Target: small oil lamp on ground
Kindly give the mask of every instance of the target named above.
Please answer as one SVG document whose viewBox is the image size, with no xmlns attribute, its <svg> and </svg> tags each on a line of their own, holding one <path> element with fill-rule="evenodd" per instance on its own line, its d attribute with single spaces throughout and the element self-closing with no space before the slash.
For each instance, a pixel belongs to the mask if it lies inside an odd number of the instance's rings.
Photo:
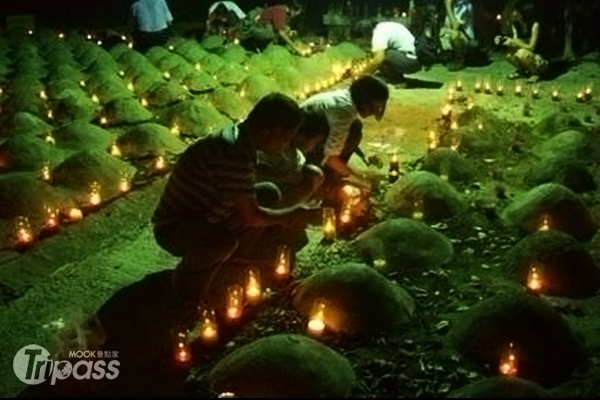
<svg viewBox="0 0 600 400">
<path fill-rule="evenodd" d="M 191 360 L 191 350 L 187 342 L 187 336 L 188 336 L 186 332 L 179 332 L 175 335 L 174 342 L 174 358 L 177 363 L 181 365 L 186 364 Z"/>
<path fill-rule="evenodd" d="M 71 207 L 66 213 L 66 222 L 71 223 L 79 221 L 83 219 L 83 213 L 81 209 L 76 207 Z"/>
<path fill-rule="evenodd" d="M 278 247 L 277 254 L 275 270 L 275 276 L 277 280 L 286 280 L 289 278 L 291 270 L 291 251 L 289 245 L 281 245 Z"/>
<path fill-rule="evenodd" d="M 307 327 L 308 333 L 313 336 L 321 336 L 326 328 L 325 318 L 325 314 L 327 309 L 327 302 L 323 299 L 318 299 L 314 301 L 312 310 L 311 310 Z"/>
<path fill-rule="evenodd" d="M 122 193 L 126 193 L 130 191 L 131 189 L 131 184 L 130 180 L 127 176 L 123 176 L 120 178 L 119 185 L 119 191 Z"/>
<path fill-rule="evenodd" d="M 515 349 L 514 344 L 511 342 L 502 353 L 500 357 L 499 371 L 502 375 L 509 376 L 516 376 L 518 371 L 517 357 Z"/>
<path fill-rule="evenodd" d="M 400 165 L 398 157 L 397 151 L 394 151 L 391 155 L 390 159 L 388 175 L 388 179 L 389 183 L 393 183 L 397 181 L 399 177 L 400 173 Z"/>
<path fill-rule="evenodd" d="M 249 268 L 247 272 L 245 293 L 247 301 L 250 303 L 259 303 L 262 299 L 262 289 L 260 279 L 260 274 L 258 268 Z"/>
<path fill-rule="evenodd" d="M 531 89 L 531 97 L 534 99 L 539 99 L 540 97 L 540 90 L 539 85 L 533 85 Z"/>
<path fill-rule="evenodd" d="M 99 183 L 97 182 L 93 182 L 90 186 L 90 190 L 89 194 L 88 201 L 91 206 L 98 206 L 101 202 L 102 200 L 100 192 L 101 187 Z"/>
<path fill-rule="evenodd" d="M 201 306 L 199 307 L 200 327 L 200 338 L 203 344 L 208 345 L 213 345 L 217 343 L 219 338 L 218 331 L 218 327 L 216 318 L 216 314 L 213 308 Z"/>
<path fill-rule="evenodd" d="M 34 237 L 28 217 L 21 216 L 16 219 L 14 238 L 14 247 L 18 249 L 25 249 L 33 245 Z"/>
<path fill-rule="evenodd" d="M 120 157 L 121 155 L 121 151 L 119 147 L 116 143 L 113 143 L 111 146 L 110 151 L 111 155 L 115 156 L 116 157 Z"/>
<path fill-rule="evenodd" d="M 423 199 L 420 198 L 413 201 L 413 207 L 412 218 L 418 220 L 422 220 L 424 217 L 424 204 Z"/>
<path fill-rule="evenodd" d="M 163 156 L 158 156 L 155 161 L 154 167 L 156 171 L 161 171 L 165 169 L 166 164 Z"/>
<path fill-rule="evenodd" d="M 242 315 L 244 295 L 244 288 L 240 285 L 230 285 L 227 290 L 226 309 L 226 315 L 229 321 L 237 321 Z"/>
<path fill-rule="evenodd" d="M 527 289 L 535 293 L 539 293 L 543 287 L 543 283 L 542 274 L 543 265 L 539 263 L 533 263 L 529 268 L 527 279 Z"/>
<path fill-rule="evenodd" d="M 43 229 L 46 233 L 51 232 L 55 232 L 58 228 L 59 224 L 58 215 L 58 211 L 56 208 L 49 206 L 44 206 L 45 215 L 45 219 Z"/>
<path fill-rule="evenodd" d="M 474 85 L 474 89 L 475 93 L 480 93 L 482 90 L 482 82 L 479 80 L 477 80 Z"/>
<path fill-rule="evenodd" d="M 550 224 L 550 217 L 548 214 L 544 214 L 541 219 L 538 229 L 540 231 L 547 231 L 551 229 Z"/>
<path fill-rule="evenodd" d="M 333 241 L 336 237 L 336 218 L 335 209 L 332 207 L 323 207 L 322 212 L 322 227 L 324 239 L 328 241 Z"/>
<path fill-rule="evenodd" d="M 432 130 L 430 130 L 428 136 L 428 150 L 431 151 L 435 150 L 439 145 L 440 141 L 440 137 L 438 133 L 436 131 Z"/>
<path fill-rule="evenodd" d="M 559 101 L 560 99 L 560 93 L 558 88 L 556 87 L 555 86 L 552 90 L 551 95 L 551 99 L 554 101 Z"/>
<path fill-rule="evenodd" d="M 52 178 L 50 164 L 49 162 L 45 162 L 42 168 L 41 175 L 42 175 L 42 179 L 47 182 L 51 182 Z"/>
</svg>

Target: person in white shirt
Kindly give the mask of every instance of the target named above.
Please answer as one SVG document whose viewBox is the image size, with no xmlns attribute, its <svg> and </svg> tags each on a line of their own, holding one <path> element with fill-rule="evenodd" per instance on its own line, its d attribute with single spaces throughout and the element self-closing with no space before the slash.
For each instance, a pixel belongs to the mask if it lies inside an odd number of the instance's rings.
<svg viewBox="0 0 600 400">
<path fill-rule="evenodd" d="M 154 46 L 161 46 L 166 44 L 169 38 L 169 28 L 173 21 L 173 17 L 169 8 L 165 0 L 137 0 L 131 5 L 130 12 L 130 24 L 132 27 L 132 36 L 134 44 L 134 49 L 143 52 Z"/>
<path fill-rule="evenodd" d="M 351 167 L 348 163 L 352 154 L 358 151 L 362 136 L 362 123 L 360 118 L 367 118 L 373 116 L 378 122 L 383 117 L 389 96 L 389 90 L 386 83 L 371 75 L 366 75 L 354 80 L 349 87 L 318 93 L 310 97 L 299 105 L 304 109 L 315 110 L 325 113 L 329 124 L 329 133 L 325 141 L 307 155 L 307 160 L 323 167 L 325 178 L 324 187 L 334 187 L 341 181 L 350 180 L 362 186 L 369 187 L 370 183 L 361 172 Z"/>
<path fill-rule="evenodd" d="M 246 14 L 235 2 L 229 1 L 219 1 L 214 3 L 209 7 L 207 16 L 205 33 L 206 35 L 215 34 L 221 34 L 225 33 L 225 36 L 229 36 L 231 30 L 235 28 L 239 22 L 246 18 Z"/>
<path fill-rule="evenodd" d="M 391 21 L 377 22 L 371 35 L 371 51 L 372 55 L 368 68 L 369 73 L 378 71 L 380 77 L 391 83 L 399 83 L 404 81 L 404 75 L 418 72 L 422 67 L 421 63 L 418 58 L 415 37 L 407 27 L 399 22 Z"/>
</svg>

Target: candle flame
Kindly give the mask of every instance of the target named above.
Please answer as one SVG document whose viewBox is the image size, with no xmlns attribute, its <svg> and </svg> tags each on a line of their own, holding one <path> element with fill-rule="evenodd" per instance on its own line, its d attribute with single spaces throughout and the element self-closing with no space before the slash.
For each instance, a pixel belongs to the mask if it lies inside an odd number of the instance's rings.
<svg viewBox="0 0 600 400">
<path fill-rule="evenodd" d="M 515 352 L 513 343 L 510 343 L 508 348 L 506 352 L 501 356 L 499 371 L 504 375 L 515 376 L 517 373 L 517 360 Z"/>
</svg>

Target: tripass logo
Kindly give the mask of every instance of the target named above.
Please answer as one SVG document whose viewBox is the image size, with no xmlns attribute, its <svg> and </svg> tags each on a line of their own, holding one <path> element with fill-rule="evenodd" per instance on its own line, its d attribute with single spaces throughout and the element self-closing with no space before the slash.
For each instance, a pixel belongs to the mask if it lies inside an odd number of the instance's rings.
<svg viewBox="0 0 600 400">
<path fill-rule="evenodd" d="M 53 386 L 57 379 L 62 380 L 66 379 L 71 375 L 77 380 L 89 379 L 100 380 L 106 377 L 111 380 L 116 378 L 119 374 L 118 368 L 120 364 L 115 358 L 118 356 L 117 352 L 97 351 L 70 351 L 69 357 L 72 361 L 64 360 L 53 360 L 48 350 L 38 345 L 31 344 L 21 348 L 16 354 L 13 361 L 13 368 L 16 375 L 22 382 L 31 385 L 36 385 L 41 383 L 50 378 Z M 109 355 L 112 359 L 108 362 L 101 357 Z M 83 358 L 76 362 L 77 358 Z M 90 358 L 95 358 L 95 360 L 90 360 Z"/>
</svg>

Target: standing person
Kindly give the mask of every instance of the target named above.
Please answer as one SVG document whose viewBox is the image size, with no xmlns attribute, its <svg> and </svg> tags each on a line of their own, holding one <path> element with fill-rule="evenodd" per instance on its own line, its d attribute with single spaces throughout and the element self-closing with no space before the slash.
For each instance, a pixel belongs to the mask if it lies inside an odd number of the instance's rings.
<svg viewBox="0 0 600 400">
<path fill-rule="evenodd" d="M 229 1 L 219 1 L 214 3 L 209 7 L 207 16 L 205 33 L 206 35 L 215 34 L 220 34 L 225 32 L 225 36 L 230 36 L 231 32 L 240 22 L 246 18 L 246 14 L 235 2 Z"/>
<path fill-rule="evenodd" d="M 302 109 L 321 111 L 326 115 L 330 128 L 328 136 L 322 144 L 308 154 L 307 159 L 320 165 L 324 168 L 325 178 L 325 190 L 345 180 L 351 180 L 364 187 L 370 187 L 370 183 L 361 172 L 351 167 L 348 163 L 352 154 L 359 151 L 359 146 L 362 139 L 362 123 L 360 118 L 367 118 L 373 116 L 378 122 L 383 117 L 389 96 L 389 90 L 385 82 L 371 75 L 365 75 L 353 81 L 349 87 L 329 91 L 316 94 L 310 97 L 301 104 Z"/>
<path fill-rule="evenodd" d="M 373 73 L 378 72 L 379 76 L 390 83 L 402 83 L 405 79 L 404 75 L 417 72 L 422 69 L 422 64 L 419 59 L 417 49 L 415 37 L 407 27 L 400 22 L 388 21 L 375 23 L 371 36 L 371 59 L 367 71 Z"/>
<path fill-rule="evenodd" d="M 323 171 L 319 165 L 307 162 L 306 155 L 327 138 L 329 131 L 329 125 L 325 113 L 303 109 L 303 122 L 290 144 L 285 150 L 277 154 L 269 154 L 260 150 L 257 159 L 257 166 L 256 179 L 260 182 L 264 181 L 273 183 L 282 191 L 278 198 L 263 201 L 267 204 L 271 203 L 279 207 L 288 207 L 296 203 L 307 202 L 311 200 L 324 181 Z"/>
<path fill-rule="evenodd" d="M 545 47 L 540 43 L 546 39 L 545 35 L 541 32 L 541 25 L 535 12 L 534 3 L 529 0 L 522 0 L 516 4 L 511 17 L 511 23 L 512 37 L 506 36 L 497 36 L 494 40 L 496 44 L 507 48 L 507 60 L 515 67 L 515 71 L 508 76 L 509 79 L 516 79 L 526 77 L 529 83 L 537 82 L 540 78 L 540 75 L 546 71 L 548 67 L 548 59 L 540 52 Z"/>
<path fill-rule="evenodd" d="M 162 46 L 166 44 L 169 38 L 169 28 L 173 22 L 173 17 L 169 8 L 165 0 L 137 0 L 131 5 L 130 12 L 130 24 L 132 28 L 132 36 L 135 49 L 141 52 L 145 52 L 150 48 L 154 46 Z"/>
<path fill-rule="evenodd" d="M 245 120 L 202 138 L 187 148 L 174 166 L 152 218 L 154 233 L 157 243 L 171 254 L 182 258 L 174 270 L 173 281 L 176 294 L 185 304 L 196 305 L 199 300 L 209 301 L 223 294 L 214 292 L 211 284 L 218 275 L 226 270 L 222 268 L 227 261 L 238 258 L 252 261 L 255 254 L 255 246 L 267 229 L 280 227 L 304 231 L 307 219 L 314 218 L 315 209 L 302 203 L 287 208 L 275 209 L 258 206 L 255 196 L 255 163 L 258 150 L 275 155 L 288 146 L 302 120 L 300 108 L 294 100 L 282 94 L 272 93 L 262 98 L 250 112 Z"/>
</svg>

